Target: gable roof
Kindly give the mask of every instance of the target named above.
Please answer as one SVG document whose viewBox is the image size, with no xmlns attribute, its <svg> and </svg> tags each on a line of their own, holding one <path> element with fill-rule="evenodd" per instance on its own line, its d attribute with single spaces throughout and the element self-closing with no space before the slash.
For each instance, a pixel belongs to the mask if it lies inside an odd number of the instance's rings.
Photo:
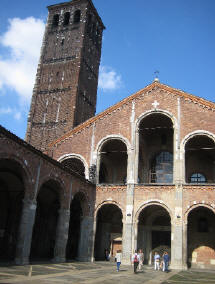
<svg viewBox="0 0 215 284">
<path fill-rule="evenodd" d="M 104 111 L 89 119 L 76 127 L 48 145 L 49 149 L 50 148 L 57 144 L 61 142 L 65 139 L 76 133 L 89 126 L 101 118 L 117 109 L 123 105 L 128 103 L 130 102 L 145 92 L 149 91 L 156 87 L 173 94 L 193 102 L 208 108 L 211 109 L 215 110 L 215 103 L 193 95 L 185 92 L 181 90 L 173 88 L 167 85 L 161 83 L 157 81 L 154 81 L 154 82 L 144 88 L 129 96 L 112 106 L 108 108 Z"/>
</svg>

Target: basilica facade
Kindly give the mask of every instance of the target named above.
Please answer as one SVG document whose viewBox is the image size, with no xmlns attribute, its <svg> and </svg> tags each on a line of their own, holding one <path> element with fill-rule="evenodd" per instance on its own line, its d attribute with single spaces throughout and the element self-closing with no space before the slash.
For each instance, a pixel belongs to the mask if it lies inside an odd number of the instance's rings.
<svg viewBox="0 0 215 284">
<path fill-rule="evenodd" d="M 49 13 L 33 95 L 25 142 L 2 128 L 0 137 L 1 149 L 0 156 L 1 204 L 0 244 L 2 249 L 11 248 L 10 258 L 21 264 L 38 259 L 53 259 L 57 261 L 69 261 L 73 259 L 88 261 L 104 260 L 106 249 L 113 258 L 117 250 L 122 250 L 124 263 L 130 263 L 131 255 L 135 249 L 143 248 L 145 264 L 152 265 L 154 252 L 162 253 L 167 250 L 171 257 L 171 269 L 182 269 L 193 268 L 215 268 L 215 104 L 203 99 L 163 84 L 157 78 L 150 84 L 99 114 L 95 116 L 96 98 L 103 29 L 105 28 L 91 0 L 74 0 L 48 7 Z M 5 251 L 5 258 L 9 257 Z"/>
</svg>

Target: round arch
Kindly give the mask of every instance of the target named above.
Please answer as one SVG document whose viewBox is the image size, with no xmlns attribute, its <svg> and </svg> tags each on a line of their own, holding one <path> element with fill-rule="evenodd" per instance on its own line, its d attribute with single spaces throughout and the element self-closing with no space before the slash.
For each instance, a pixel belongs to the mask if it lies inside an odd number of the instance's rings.
<svg viewBox="0 0 215 284">
<path fill-rule="evenodd" d="M 32 183 L 32 177 L 30 172 L 27 168 L 27 162 L 13 154 L 9 156 L 7 153 L 0 153 L 0 221 L 1 232 L 0 245 L 0 249 L 1 253 L 0 257 L 1 261 L 12 261 L 15 259 L 17 247 L 17 244 L 19 240 L 19 230 L 21 223 L 21 218 L 23 210 L 23 202 L 24 198 L 29 199 L 33 190 Z"/>
<path fill-rule="evenodd" d="M 95 234 L 95 239 L 94 254 L 95 260 L 109 260 L 110 257 L 114 259 L 117 250 L 122 250 L 122 244 L 123 222 L 123 212 L 121 206 L 115 201 L 106 200 L 102 202 L 96 207 L 95 218 L 96 229 Z"/>
<path fill-rule="evenodd" d="M 191 177 L 194 173 L 198 177 L 201 173 L 205 178 L 205 183 L 214 183 L 215 179 L 213 160 L 215 157 L 215 151 L 211 145 L 215 145 L 215 135 L 208 131 L 202 130 L 198 130 L 190 133 L 185 136 L 182 141 L 180 145 L 180 157 L 184 160 L 183 167 L 183 178 L 184 182 L 191 183 L 199 183 L 204 182 L 197 178 L 193 182 Z"/>
<path fill-rule="evenodd" d="M 178 126 L 177 120 L 175 116 L 171 113 L 165 110 L 159 109 L 155 109 L 157 110 L 150 110 L 143 113 L 136 119 L 135 124 L 135 132 L 138 132 L 139 126 L 142 120 L 148 116 L 155 114 L 161 114 L 166 116 L 170 118 L 172 122 L 173 126 L 174 129 L 177 130 Z"/>
<path fill-rule="evenodd" d="M 181 142 L 180 146 L 181 152 L 182 153 L 186 152 L 185 151 L 185 148 L 186 144 L 188 141 L 196 136 L 206 136 L 214 141 L 215 144 L 215 135 L 212 133 L 208 131 L 204 130 L 196 130 L 198 131 L 194 131 L 186 135 Z"/>
<path fill-rule="evenodd" d="M 52 176 L 48 175 L 50 176 L 46 176 L 41 179 L 39 184 L 38 186 L 38 190 L 35 194 L 35 197 L 33 198 L 37 199 L 38 195 L 40 192 L 43 186 L 47 183 L 52 182 L 56 184 L 58 188 L 57 189 L 59 196 L 59 197 L 61 208 L 64 203 L 64 202 L 67 198 L 67 195 L 64 182 L 65 181 L 61 180 L 58 176 L 50 175 Z"/>
<path fill-rule="evenodd" d="M 94 153 L 94 159 L 96 160 L 97 178 L 97 182 L 99 182 L 102 180 L 101 184 L 102 183 L 118 183 L 122 184 L 127 182 L 128 170 L 128 157 L 131 150 L 131 146 L 130 143 L 127 138 L 126 138 L 121 135 L 109 135 L 100 140 L 96 147 L 96 149 Z M 108 157 L 103 155 L 101 158 L 101 150 L 109 145 L 107 144 L 115 141 L 117 141 L 117 143 L 121 142 L 124 148 L 125 145 L 126 153 L 120 153 L 120 151 L 109 156 Z M 120 160 L 122 165 L 121 166 L 117 163 L 114 163 L 114 159 L 116 159 L 116 153 L 117 155 L 121 154 L 121 159 Z M 118 165 L 118 169 L 113 174 L 113 168 L 114 168 Z M 114 176 L 117 171 L 118 175 L 119 176 L 115 177 Z M 109 181 L 104 181 L 102 181 L 106 179 Z M 103 163 L 103 160 L 107 161 Z M 121 172 L 120 174 L 120 170 L 121 168 Z M 113 148 L 113 143 L 112 146 Z"/>
<path fill-rule="evenodd" d="M 120 140 L 126 145 L 128 153 L 130 151 L 131 147 L 130 143 L 128 139 L 121 135 L 114 134 L 112 135 L 108 135 L 102 138 L 98 143 L 95 150 L 96 153 L 100 152 L 102 147 L 107 141 L 115 139 Z"/>
<path fill-rule="evenodd" d="M 155 252 L 157 252 L 161 257 L 166 250 L 171 256 L 171 233 L 172 215 L 171 211 L 167 205 L 163 201 L 159 200 L 151 200 L 146 202 L 145 202 L 140 206 L 135 215 L 134 232 L 135 230 L 134 241 L 134 247 L 138 249 L 142 249 L 144 252 L 145 264 L 152 264 Z"/>
<path fill-rule="evenodd" d="M 92 214 L 92 209 L 90 205 L 89 197 L 86 192 L 85 192 L 81 190 L 78 190 L 80 191 L 75 192 L 71 199 L 70 203 L 72 203 L 74 199 L 78 198 L 81 204 L 83 215 L 84 216 L 90 216 L 91 212 Z"/>
<path fill-rule="evenodd" d="M 185 213 L 185 222 L 187 226 L 187 259 L 188 267 L 199 268 L 214 269 L 214 263 L 213 261 L 215 257 L 215 245 L 214 241 L 215 227 L 215 211 L 214 207 L 209 204 L 200 202 L 192 205 Z"/>
<path fill-rule="evenodd" d="M 138 183 L 174 183 L 176 171 L 175 170 L 175 160 L 176 154 L 178 150 L 179 142 L 177 138 L 178 130 L 178 124 L 177 120 L 173 114 L 168 111 L 160 109 L 155 110 L 150 110 L 143 113 L 135 120 L 135 148 L 136 152 L 135 159 L 135 168 L 137 169 L 135 172 L 135 181 Z M 158 164 L 152 164 L 152 156 L 154 156 L 155 152 L 163 152 L 168 152 L 172 154 L 171 159 L 168 166 L 164 165 L 161 171 L 158 171 Z M 154 141 L 153 145 L 149 144 L 150 139 Z"/>
<path fill-rule="evenodd" d="M 89 179 L 89 169 L 88 164 L 86 160 L 82 155 L 73 153 L 68 153 L 70 154 L 66 154 L 62 155 L 59 159 L 58 157 L 58 162 L 60 162 L 60 163 L 66 160 L 71 158 L 75 158 L 79 160 L 83 163 L 85 170 L 85 177 L 88 181 Z"/>
<path fill-rule="evenodd" d="M 27 160 L 25 160 L 16 155 L 12 154 L 8 155 L 9 154 L 0 152 L 0 161 L 5 159 L 6 160 L 17 163 L 20 166 L 21 170 L 22 168 L 21 173 L 23 177 L 23 181 L 25 189 L 25 194 L 26 195 L 31 196 L 32 192 L 30 192 L 26 191 L 28 188 L 31 191 L 33 190 L 33 177 L 32 173 L 30 169 L 30 167 L 28 167 L 28 163 Z"/>
<path fill-rule="evenodd" d="M 210 210 L 215 214 L 215 209 L 212 205 L 207 203 L 202 203 L 200 202 L 192 205 L 185 211 L 184 216 L 184 221 L 187 226 L 188 221 L 188 217 L 189 215 L 192 211 L 192 210 L 196 209 L 200 207 L 204 207 Z"/>
<path fill-rule="evenodd" d="M 101 206 L 108 205 L 116 205 L 121 211 L 122 216 L 124 216 L 123 214 L 123 210 L 121 205 L 117 202 L 113 200 L 105 200 L 103 201 L 96 206 L 94 218 L 96 219 L 98 211 L 103 207 Z"/>
<path fill-rule="evenodd" d="M 155 200 L 149 200 L 145 202 L 141 205 L 139 207 L 135 214 L 134 221 L 136 223 L 137 223 L 141 212 L 146 208 L 150 206 L 155 205 L 163 207 L 167 211 L 169 215 L 171 220 L 173 220 L 173 218 L 171 217 L 173 217 L 172 213 L 170 209 L 162 200 L 157 200 L 157 199 Z"/>
</svg>

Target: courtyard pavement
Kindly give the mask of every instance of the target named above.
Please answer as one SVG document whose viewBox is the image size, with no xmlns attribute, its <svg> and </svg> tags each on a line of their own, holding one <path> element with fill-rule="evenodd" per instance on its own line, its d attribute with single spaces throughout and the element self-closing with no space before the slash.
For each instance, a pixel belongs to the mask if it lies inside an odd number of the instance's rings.
<svg viewBox="0 0 215 284">
<path fill-rule="evenodd" d="M 49 263 L 45 264 L 37 264 L 22 266 L 18 266 L 0 265 L 0 283 L 8 284 L 11 283 L 18 283 L 23 284 L 27 283 L 38 284 L 51 284 L 49 283 L 58 284 L 62 283 L 83 284 L 115 284 L 115 283 L 119 284 L 123 283 L 128 284 L 140 283 L 149 284 L 155 284 L 159 283 L 164 284 L 180 284 L 189 283 L 210 284 L 215 283 L 215 271 L 196 271 L 192 270 L 184 271 L 171 271 L 167 273 L 159 271 L 154 271 L 151 267 L 145 266 L 142 271 L 138 271 L 138 273 L 134 275 L 132 266 L 121 266 L 121 270 L 117 273 L 115 263 L 107 262 L 84 263 L 82 262 L 70 262 L 72 263 L 53 264 Z"/>
</svg>

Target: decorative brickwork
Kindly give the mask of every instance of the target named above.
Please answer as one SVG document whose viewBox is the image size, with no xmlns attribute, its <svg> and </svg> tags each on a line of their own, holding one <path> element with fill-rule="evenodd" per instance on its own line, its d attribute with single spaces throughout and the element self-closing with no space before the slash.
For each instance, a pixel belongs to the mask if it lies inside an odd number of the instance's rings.
<svg viewBox="0 0 215 284">
<path fill-rule="evenodd" d="M 28 126 L 26 136 L 26 141 L 30 143 L 38 149 L 45 151 L 48 144 L 79 124 L 91 117 L 95 115 L 97 94 L 98 72 L 100 62 L 102 38 L 102 34 L 104 26 L 93 5 L 91 0 L 75 0 L 61 4 L 53 5 L 48 7 L 49 12 L 36 79 L 28 121 Z"/>
</svg>

